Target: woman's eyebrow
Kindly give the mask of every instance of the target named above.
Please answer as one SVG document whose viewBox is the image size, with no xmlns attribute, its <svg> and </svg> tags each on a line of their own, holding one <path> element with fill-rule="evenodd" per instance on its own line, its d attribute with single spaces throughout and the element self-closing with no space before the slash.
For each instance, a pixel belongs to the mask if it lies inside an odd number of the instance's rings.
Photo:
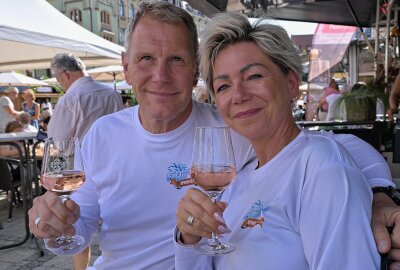
<svg viewBox="0 0 400 270">
<path fill-rule="evenodd" d="M 261 66 L 266 68 L 267 67 L 263 64 L 259 63 L 252 63 L 250 64 L 249 64 L 240 69 L 240 73 L 242 73 L 246 71 L 252 67 L 255 66 Z"/>
</svg>

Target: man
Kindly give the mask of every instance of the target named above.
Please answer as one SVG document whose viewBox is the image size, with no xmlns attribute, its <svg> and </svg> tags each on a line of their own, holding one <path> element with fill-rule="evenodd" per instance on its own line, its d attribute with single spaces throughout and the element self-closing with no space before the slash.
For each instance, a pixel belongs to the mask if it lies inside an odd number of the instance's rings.
<svg viewBox="0 0 400 270">
<path fill-rule="evenodd" d="M 5 96 L 4 94 L 1 98 L 0 96 L 0 133 L 4 133 L 5 132 L 5 128 L 8 123 L 12 121 L 15 121 L 22 112 L 16 110 L 15 111 L 13 102 L 17 99 L 19 91 L 18 88 L 14 87 L 8 87 L 5 91 Z"/>
<path fill-rule="evenodd" d="M 210 105 L 191 101 L 191 91 L 197 80 L 197 38 L 195 25 L 191 16 L 181 9 L 166 2 L 150 3 L 142 3 L 129 29 L 126 39 L 126 52 L 122 57 L 126 81 L 132 85 L 139 105 L 99 119 L 92 127 L 85 138 L 83 145 L 83 153 L 87 180 L 84 186 L 73 194 L 71 199 L 64 206 L 55 195 L 50 192 L 35 199 L 33 208 L 29 211 L 30 229 L 38 237 L 48 237 L 64 233 L 83 235 L 89 245 L 91 237 L 96 231 L 98 220 L 102 219 L 103 223 L 99 238 L 103 254 L 96 261 L 94 265 L 95 269 L 174 269 L 174 249 L 172 235 L 175 224 L 175 213 L 179 198 L 184 194 L 186 187 L 176 191 L 169 182 L 185 180 L 190 177 L 190 166 L 195 126 L 224 125 L 219 115 Z M 238 170 L 253 155 L 247 141 L 233 132 L 235 155 Z M 392 202 L 383 194 L 377 194 L 388 200 L 385 205 L 393 206 Z M 379 212 L 384 216 L 395 211 Z M 390 222 L 380 218 L 384 224 Z"/>
<path fill-rule="evenodd" d="M 123 109 L 122 98 L 114 89 L 103 84 L 97 82 L 87 74 L 84 63 L 77 57 L 71 54 L 56 54 L 52 60 L 51 69 L 57 80 L 66 92 L 64 96 L 60 98 L 48 125 L 48 137 L 54 137 L 58 136 L 69 137 L 77 137 L 82 141 L 85 135 L 95 120 L 103 116 Z M 90 253 L 89 246 L 84 252 L 73 257 L 74 270 L 86 269 L 89 263 Z"/>
</svg>

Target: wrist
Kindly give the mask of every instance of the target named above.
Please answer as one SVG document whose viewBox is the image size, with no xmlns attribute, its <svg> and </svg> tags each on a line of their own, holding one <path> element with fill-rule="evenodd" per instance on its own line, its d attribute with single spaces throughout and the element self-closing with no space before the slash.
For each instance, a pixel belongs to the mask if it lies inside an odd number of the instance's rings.
<svg viewBox="0 0 400 270">
<path fill-rule="evenodd" d="M 391 186 L 386 186 L 388 187 L 374 187 L 373 186 L 372 191 L 374 195 L 374 203 L 381 203 L 379 202 L 386 203 L 391 202 L 395 204 L 400 205 L 400 195 L 397 191 L 396 189 Z"/>
</svg>

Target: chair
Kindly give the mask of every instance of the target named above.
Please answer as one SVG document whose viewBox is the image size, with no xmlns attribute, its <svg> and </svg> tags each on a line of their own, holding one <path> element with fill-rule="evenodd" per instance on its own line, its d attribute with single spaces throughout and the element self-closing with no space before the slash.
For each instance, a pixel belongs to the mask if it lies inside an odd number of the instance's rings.
<svg viewBox="0 0 400 270">
<path fill-rule="evenodd" d="M 9 196 L 9 208 L 8 221 L 11 221 L 12 217 L 13 203 L 20 206 L 21 202 L 20 193 L 18 189 L 21 185 L 20 169 L 13 169 L 13 165 L 18 165 L 20 164 L 19 160 L 8 158 L 0 157 L 0 189 L 8 192 Z"/>
</svg>

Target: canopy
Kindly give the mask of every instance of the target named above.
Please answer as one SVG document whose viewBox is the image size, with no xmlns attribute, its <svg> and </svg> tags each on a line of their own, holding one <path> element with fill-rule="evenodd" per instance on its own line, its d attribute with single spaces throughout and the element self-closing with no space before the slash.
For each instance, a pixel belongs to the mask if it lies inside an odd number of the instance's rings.
<svg viewBox="0 0 400 270">
<path fill-rule="evenodd" d="M 108 66 L 100 67 L 92 69 L 88 69 L 87 72 L 89 74 L 97 80 L 104 81 L 110 81 L 123 80 L 124 78 L 122 65 L 110 65 L 112 66 Z"/>
<path fill-rule="evenodd" d="M 281 0 L 277 1 L 257 0 L 185 0 L 194 8 L 209 16 L 215 13 L 227 10 L 242 10 L 246 12 L 250 12 L 253 16 L 265 14 L 270 17 L 283 20 L 299 21 L 316 22 L 328 24 L 349 25 L 358 26 L 354 18 L 354 14 L 360 25 L 364 27 L 371 26 L 375 21 L 376 0 Z"/>
<path fill-rule="evenodd" d="M 8 72 L 10 73 L 0 73 L 0 86 L 46 86 L 49 84 L 48 83 L 29 77 L 25 75 L 13 72 Z"/>
<path fill-rule="evenodd" d="M 49 68 L 51 60 L 56 53 L 60 53 L 69 52 L 81 58 L 87 66 L 94 66 L 120 64 L 120 55 L 123 50 L 123 47 L 108 41 L 92 33 L 71 20 L 61 13 L 45 0 L 0 0 L 0 71 L 5 71 L 23 69 L 30 69 Z"/>
</svg>

